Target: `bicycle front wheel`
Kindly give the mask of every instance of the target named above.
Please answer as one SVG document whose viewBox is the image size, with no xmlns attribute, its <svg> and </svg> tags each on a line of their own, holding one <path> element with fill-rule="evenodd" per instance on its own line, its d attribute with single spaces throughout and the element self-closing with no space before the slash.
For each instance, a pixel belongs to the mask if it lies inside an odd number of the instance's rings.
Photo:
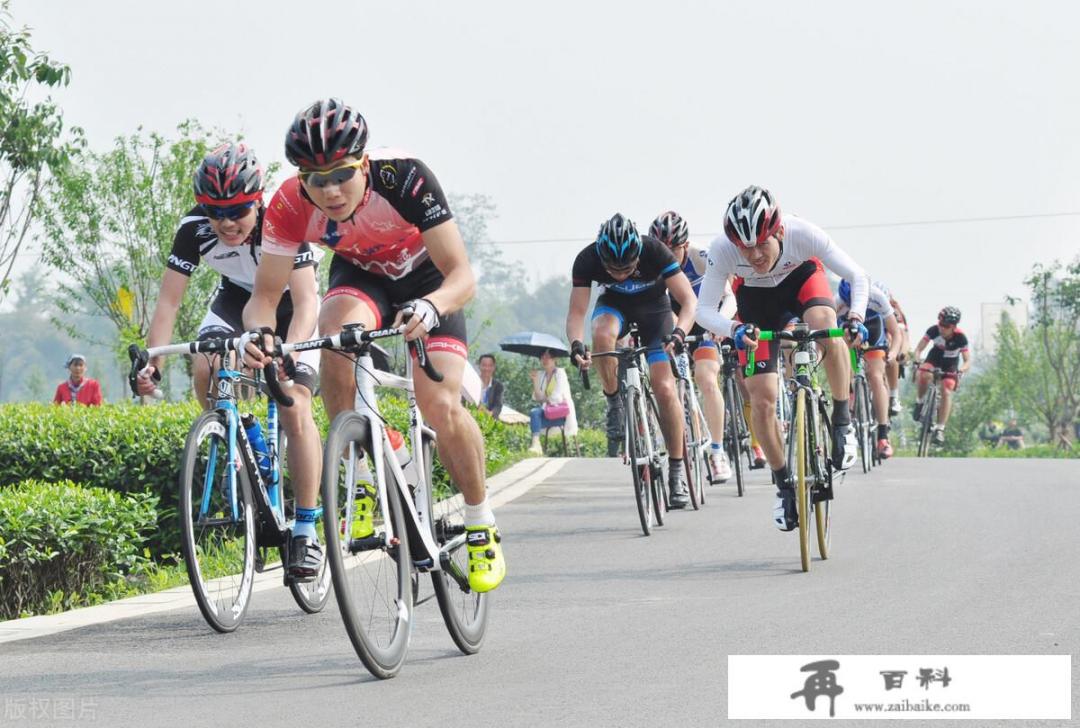
<svg viewBox="0 0 1080 728">
<path fill-rule="evenodd" d="M 811 493 L 811 506 L 814 513 L 819 556 L 824 560 L 829 558 L 831 543 L 831 516 L 833 473 L 831 446 L 831 428 L 823 403 L 819 402 L 819 412 L 813 419 L 815 426 L 813 449 L 815 468 L 814 479 L 815 483 Z"/>
<path fill-rule="evenodd" d="M 792 434 L 795 442 L 795 454 L 796 500 L 798 512 L 798 525 L 802 571 L 808 572 L 810 567 L 809 524 L 809 490 L 807 482 L 808 470 L 808 436 L 806 401 L 806 390 L 801 387 L 797 391 L 793 416 L 794 430 Z"/>
<path fill-rule="evenodd" d="M 233 632 L 242 621 L 248 607 L 254 579 L 256 538 L 253 498 L 246 464 L 239 458 L 229 461 L 227 416 L 218 410 L 202 413 L 189 431 L 181 460 L 179 487 L 179 511 L 182 540 L 181 547 L 191 587 L 201 613 L 212 628 L 221 633 Z M 235 472 L 235 487 L 229 487 L 229 472 Z"/>
<path fill-rule="evenodd" d="M 640 393 L 633 388 L 626 397 L 625 412 L 626 439 L 624 452 L 627 454 L 632 474 L 635 499 L 640 521 L 644 535 L 650 536 L 653 522 L 653 508 L 650 500 L 651 482 L 651 466 L 647 461 L 646 438 L 638 407 Z"/>
<path fill-rule="evenodd" d="M 872 449 L 871 440 L 872 436 L 870 418 L 869 394 L 865 378 L 860 376 L 855 379 L 855 418 L 856 434 L 863 473 L 868 473 L 872 467 Z"/>
<path fill-rule="evenodd" d="M 664 525 L 664 517 L 669 509 L 668 496 L 668 467 L 667 450 L 659 424 L 659 412 L 655 399 L 647 389 L 645 395 L 645 401 L 647 405 L 648 436 L 652 438 L 653 452 L 659 454 L 660 465 L 654 468 L 650 466 L 651 474 L 651 488 L 656 524 L 660 526 Z"/>
<path fill-rule="evenodd" d="M 464 588 L 443 569 L 431 571 L 434 589 L 444 622 L 456 646 L 465 654 L 474 654 L 479 651 L 484 641 L 488 617 L 489 593 L 478 593 Z M 435 447 L 433 441 L 425 436 L 422 448 L 423 463 L 432 515 L 430 520 L 435 543 L 444 550 L 450 542 L 458 544 L 449 553 L 450 567 L 466 579 L 468 578 L 468 556 L 464 538 L 464 497 L 449 478 L 436 489 L 432 482 Z"/>
<path fill-rule="evenodd" d="M 934 406 L 936 403 L 936 390 L 932 387 L 926 400 L 922 411 L 921 425 L 918 452 L 918 457 L 927 457 L 929 454 L 933 430 L 934 416 Z"/>
<path fill-rule="evenodd" d="M 684 413 L 684 467 L 691 504 L 694 510 L 699 510 L 704 503 L 704 492 L 702 487 L 704 464 L 704 453 L 698 420 L 693 405 L 693 394 L 685 384 L 682 387 L 682 401 Z"/>
<path fill-rule="evenodd" d="M 733 377 L 728 377 L 725 386 L 725 406 L 727 410 L 727 415 L 725 421 L 725 447 L 736 482 L 738 496 L 742 497 L 744 493 L 742 455 L 744 434 L 742 426 L 744 416 L 742 406 L 742 400 Z"/>
<path fill-rule="evenodd" d="M 413 594 L 411 574 L 412 566 L 403 510 L 397 484 L 388 468 L 384 469 L 385 483 L 379 483 L 375 465 L 371 458 L 371 428 L 367 419 L 352 410 L 338 414 L 330 428 L 324 452 L 322 487 L 324 522 L 335 526 L 325 528 L 327 556 L 332 573 L 334 590 L 347 633 L 361 661 L 372 674 L 380 678 L 393 677 L 400 669 L 406 657 L 412 622 Z M 366 535 L 358 533 L 354 527 L 356 474 L 364 461 L 368 465 L 374 487 L 375 499 Z M 392 532 L 392 539 L 387 543 L 388 532 Z"/>
</svg>

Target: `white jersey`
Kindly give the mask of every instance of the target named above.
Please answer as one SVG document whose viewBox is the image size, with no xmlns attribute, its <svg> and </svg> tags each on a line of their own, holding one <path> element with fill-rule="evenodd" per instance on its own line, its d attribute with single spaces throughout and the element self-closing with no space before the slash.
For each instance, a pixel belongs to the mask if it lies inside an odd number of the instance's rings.
<svg viewBox="0 0 1080 728">
<path fill-rule="evenodd" d="M 712 241 L 708 253 L 708 267 L 699 296 L 697 322 L 708 330 L 723 336 L 730 336 L 736 325 L 731 316 L 724 315 L 719 306 L 728 281 L 733 275 L 743 286 L 767 288 L 776 287 L 801 265 L 812 258 L 817 258 L 828 268 L 852 283 L 852 310 L 864 317 L 870 285 L 869 277 L 857 263 L 836 245 L 825 231 L 810 222 L 786 213 L 782 218 L 784 237 L 779 258 L 771 269 L 764 273 L 757 273 L 724 234 Z"/>
<path fill-rule="evenodd" d="M 700 290 L 708 265 L 708 252 L 704 249 L 690 244 L 681 269 L 688 277 L 694 294 L 699 297 L 700 306 Z M 721 301 L 719 309 L 724 315 L 730 318 L 734 317 L 736 310 L 736 303 L 729 278 L 725 285 L 724 295 Z M 678 312 L 677 302 L 672 298 L 673 311 Z"/>
</svg>

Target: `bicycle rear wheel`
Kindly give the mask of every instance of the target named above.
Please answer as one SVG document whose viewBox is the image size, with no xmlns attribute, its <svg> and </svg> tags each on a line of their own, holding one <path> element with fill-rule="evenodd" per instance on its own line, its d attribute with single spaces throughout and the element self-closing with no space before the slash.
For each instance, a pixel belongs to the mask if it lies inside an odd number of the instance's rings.
<svg viewBox="0 0 1080 728">
<path fill-rule="evenodd" d="M 368 420 L 353 410 L 338 414 L 330 428 L 325 445 L 322 484 L 324 521 L 337 526 L 325 529 L 327 539 L 326 548 L 338 605 L 349 637 L 364 666 L 379 679 L 393 677 L 400 669 L 406 657 L 412 623 L 413 593 L 411 573 L 412 565 L 403 509 L 397 484 L 388 467 L 384 468 L 385 482 L 380 484 L 371 456 L 371 430 Z M 377 498 L 372 513 L 372 534 L 354 540 L 351 501 L 354 497 L 355 473 L 361 459 L 367 460 Z M 393 541 L 386 543 L 388 529 L 393 533 Z M 385 494 L 385 502 L 378 502 L 380 490 Z"/>
<path fill-rule="evenodd" d="M 725 449 L 728 455 L 729 462 L 735 476 L 738 496 L 742 497 L 744 493 L 743 470 L 741 457 L 743 448 L 743 422 L 742 401 L 733 377 L 727 377 L 725 387 L 725 406 L 727 410 L 727 415 L 725 419 Z"/>
<path fill-rule="evenodd" d="M 456 646 L 465 654 L 474 654 L 480 650 L 485 638 L 489 605 L 489 594 L 475 592 L 464 589 L 442 569 L 431 571 L 433 586 L 444 622 Z M 450 479 L 436 491 L 432 480 L 435 451 L 434 442 L 425 436 L 421 450 L 428 491 L 428 500 L 432 509 L 430 522 L 435 543 L 442 549 L 450 541 L 457 540 L 461 543 L 449 555 L 451 567 L 468 579 L 468 556 L 464 538 L 464 498 Z"/>
<path fill-rule="evenodd" d="M 255 512 L 247 465 L 242 459 L 229 462 L 227 416 L 219 411 L 208 411 L 199 416 L 189 431 L 181 460 L 179 486 L 179 511 L 182 540 L 181 548 L 191 587 L 201 613 L 211 628 L 223 633 L 234 631 L 242 621 L 248 607 L 254 579 L 256 539 Z M 229 471 L 236 472 L 235 511 L 232 502 L 233 491 L 228 484 Z"/>
<path fill-rule="evenodd" d="M 638 402 L 641 395 L 638 390 L 632 389 L 627 393 L 625 408 L 626 443 L 625 447 L 632 474 L 635 499 L 642 529 L 646 536 L 650 536 L 653 523 L 653 506 L 650 499 L 651 485 L 651 465 L 645 462 L 647 455 L 645 441 L 644 423 L 640 422 Z"/>
</svg>

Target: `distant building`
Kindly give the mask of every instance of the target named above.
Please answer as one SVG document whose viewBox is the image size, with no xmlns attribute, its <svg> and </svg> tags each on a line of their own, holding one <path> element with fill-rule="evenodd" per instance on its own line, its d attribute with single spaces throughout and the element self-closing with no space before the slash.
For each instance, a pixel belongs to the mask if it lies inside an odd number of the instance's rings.
<svg viewBox="0 0 1080 728">
<path fill-rule="evenodd" d="M 1002 314 L 1007 314 L 1015 325 L 1023 330 L 1028 324 L 1028 311 L 1026 302 L 1019 300 L 1012 302 L 990 302 L 981 304 L 980 319 L 980 332 L 975 343 L 975 350 L 977 354 L 993 356 L 996 352 L 996 335 Z"/>
</svg>

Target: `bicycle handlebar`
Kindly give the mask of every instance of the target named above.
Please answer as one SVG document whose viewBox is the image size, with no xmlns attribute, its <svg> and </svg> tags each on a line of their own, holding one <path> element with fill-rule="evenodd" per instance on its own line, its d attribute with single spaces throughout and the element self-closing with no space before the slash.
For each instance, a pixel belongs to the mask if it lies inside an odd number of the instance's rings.
<svg viewBox="0 0 1080 728">
<path fill-rule="evenodd" d="M 776 331 L 761 330 L 758 337 L 758 341 L 770 341 L 777 340 L 803 343 L 828 338 L 837 338 L 845 335 L 845 330 L 841 328 L 834 328 L 811 330 L 804 328 L 797 328 L 791 331 L 784 330 Z M 749 350 L 744 375 L 749 377 L 753 374 L 756 364 L 755 350 Z"/>
<path fill-rule="evenodd" d="M 379 339 L 403 335 L 406 327 L 402 326 L 368 331 L 358 328 L 348 328 L 335 335 L 291 344 L 282 344 L 281 349 L 283 353 L 321 349 L 351 349 L 369 344 Z M 443 382 L 444 376 L 434 366 L 429 358 L 424 340 L 419 338 L 407 344 L 416 356 L 418 365 L 433 382 Z"/>
</svg>

